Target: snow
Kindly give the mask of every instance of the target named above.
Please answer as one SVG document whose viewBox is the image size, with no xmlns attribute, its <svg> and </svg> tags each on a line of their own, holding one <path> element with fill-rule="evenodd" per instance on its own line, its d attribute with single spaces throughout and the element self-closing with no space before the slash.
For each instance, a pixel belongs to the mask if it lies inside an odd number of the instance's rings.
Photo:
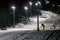
<svg viewBox="0 0 60 40">
<path fill-rule="evenodd" d="M 4 40 L 43 40 L 47 38 L 52 32 L 53 31 L 40 31 L 38 32 L 34 30 L 35 31 L 28 31 L 20 32 L 19 34 L 15 35 L 10 38 Z"/>
<path fill-rule="evenodd" d="M 45 30 L 53 30 L 55 28 L 53 26 L 54 23 L 59 23 L 58 19 L 59 20 L 60 15 L 59 15 L 50 11 L 43 11 L 43 10 L 41 10 L 42 15 L 41 16 L 39 15 L 39 28 L 40 28 L 40 30 L 43 30 L 43 27 L 42 26 L 41 23 L 43 23 L 46 27 L 45 27 Z M 37 16 L 34 16 L 29 18 L 32 22 L 28 22 L 28 24 L 25 25 L 23 23 L 20 23 L 17 25 L 15 27 L 19 29 L 19 28 L 23 30 L 27 29 L 26 30 L 37 30 Z M 60 27 L 59 24 L 58 25 L 56 24 L 56 29 L 60 29 Z M 42 16 L 44 16 L 43 18 Z M 45 19 L 44 17 L 46 17 Z M 57 15 L 58 15 L 58 16 Z M 59 16 L 59 17 L 58 17 Z M 41 17 L 42 17 L 42 18 Z"/>
<path fill-rule="evenodd" d="M 56 29 L 60 29 L 60 25 L 58 24 L 59 22 L 60 18 L 59 20 L 60 16 L 60 15 L 57 14 L 50 11 L 45 11 L 41 10 L 42 15 L 40 16 L 39 14 L 39 29 L 42 30 L 43 30 L 43 28 L 41 24 L 42 22 L 45 26 L 45 30 L 54 30 L 53 24 L 55 24 L 56 27 Z M 14 31 L 19 30 L 37 30 L 37 16 L 34 16 L 29 18 L 32 22 L 28 22 L 28 24 L 24 25 L 23 23 L 19 23 L 16 25 L 14 26 L 17 28 L 10 28 L 10 30 Z M 45 16 L 43 17 L 41 19 L 41 16 Z M 8 31 L 9 29 L 9 28 L 7 29 Z M 54 23 L 58 23 L 56 24 Z M 44 18 L 45 17 L 47 18 Z"/>
<path fill-rule="evenodd" d="M 42 14 L 42 16 L 45 16 L 46 18 L 41 18 L 41 16 L 39 16 L 39 28 L 41 31 L 38 32 L 36 31 L 37 30 L 37 16 L 31 17 L 29 18 L 32 22 L 28 22 L 28 24 L 24 25 L 23 23 L 18 23 L 17 25 L 15 25 L 16 28 L 7 28 L 7 30 L 0 30 L 0 40 L 44 40 L 44 38 L 46 38 L 48 36 L 48 34 L 50 34 L 51 33 L 51 31 L 48 31 L 48 32 L 47 31 L 44 31 L 44 32 L 42 31 L 43 30 L 43 27 L 42 27 L 41 23 L 43 23 L 45 25 L 45 30 L 54 30 L 54 27 L 53 27 L 53 20 L 55 23 L 57 22 L 58 23 L 59 21 L 58 20 L 60 20 L 59 18 L 60 17 L 60 15 L 54 13 L 49 11 L 41 11 Z M 60 25 L 58 24 L 58 25 L 57 24 L 55 30 L 57 30 L 60 29 Z M 32 30 L 35 30 L 35 31 L 32 31 Z M 57 19 L 55 20 L 55 19 Z M 44 33 L 42 34 L 42 33 Z M 58 16 L 57 16 L 58 15 Z M 52 22 L 51 21 L 52 21 Z M 55 22 L 56 21 L 56 22 Z M 57 21 L 58 21 L 58 22 Z M 47 35 L 47 36 L 46 35 Z"/>
</svg>

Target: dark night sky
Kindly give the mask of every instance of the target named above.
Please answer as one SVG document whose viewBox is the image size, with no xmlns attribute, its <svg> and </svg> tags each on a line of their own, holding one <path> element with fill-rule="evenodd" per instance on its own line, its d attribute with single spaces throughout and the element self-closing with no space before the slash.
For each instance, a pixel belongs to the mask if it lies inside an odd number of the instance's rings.
<svg viewBox="0 0 60 40">
<path fill-rule="evenodd" d="M 27 1 L 25 0 L 0 0 L 0 7 L 6 7 L 10 5 L 8 4 L 12 4 L 21 5 Z"/>
<path fill-rule="evenodd" d="M 9 7 L 13 4 L 15 4 L 17 8 L 18 9 L 24 5 L 26 4 L 26 2 L 30 1 L 28 0 L 0 0 L 0 10 L 1 8 L 5 9 L 3 8 L 8 9 L 9 9 Z M 53 3 L 57 5 L 60 4 L 60 0 L 48 0 L 51 1 L 52 5 Z M 37 0 L 33 0 L 31 1 L 35 1 Z M 41 1 L 42 1 L 43 0 L 41 0 Z"/>
<path fill-rule="evenodd" d="M 29 0 L 0 0 L 0 7 L 3 6 L 7 6 L 11 3 L 13 3 L 17 5 L 21 5 L 27 2 Z M 59 4 L 60 4 L 60 1 L 58 0 L 48 0 L 51 1 L 52 3 Z M 34 0 L 34 1 L 35 1 L 36 0 Z"/>
<path fill-rule="evenodd" d="M 18 7 L 20 5 L 21 7 L 21 5 L 26 3 L 26 2 L 30 0 L 0 0 L 0 9 L 2 7 L 6 7 L 10 5 L 8 4 L 13 4 L 13 3 L 17 5 Z M 59 4 L 60 4 L 60 1 L 58 0 L 48 0 L 51 1 L 52 3 Z M 36 0 L 32 0 L 34 1 Z"/>
<path fill-rule="evenodd" d="M 15 4 L 17 8 L 23 6 L 21 5 L 25 5 L 27 1 L 30 1 L 28 0 L 0 0 L 0 9 L 3 8 L 8 9 L 10 6 Z M 36 0 L 34 0 L 34 1 L 35 1 Z"/>
</svg>

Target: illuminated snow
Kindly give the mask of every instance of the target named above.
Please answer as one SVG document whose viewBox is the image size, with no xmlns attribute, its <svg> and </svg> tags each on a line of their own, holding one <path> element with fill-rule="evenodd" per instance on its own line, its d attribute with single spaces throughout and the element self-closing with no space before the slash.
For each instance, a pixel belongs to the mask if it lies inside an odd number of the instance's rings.
<svg viewBox="0 0 60 40">
<path fill-rule="evenodd" d="M 60 15 L 54 13 L 50 11 L 45 11 L 41 10 L 42 15 L 40 16 L 39 17 L 39 26 L 41 31 L 43 28 L 41 25 L 42 22 L 46 27 L 45 29 L 47 30 L 48 29 L 49 31 L 50 27 L 54 27 L 51 25 L 57 22 L 58 23 L 57 21 L 59 20 L 58 15 L 60 18 Z M 29 18 L 32 22 L 30 22 L 26 25 L 25 25 L 21 23 L 20 22 L 17 26 L 16 24 L 16 28 L 21 28 L 19 29 L 26 30 L 24 29 L 29 30 L 27 29 L 33 30 L 37 30 L 37 16 L 34 16 Z M 41 16 L 45 16 L 43 17 L 41 19 Z M 45 17 L 47 18 L 44 18 Z M 56 26 L 57 26 L 57 25 L 56 24 Z"/>
<path fill-rule="evenodd" d="M 46 29 L 50 29 L 50 26 L 51 28 L 53 23 L 57 23 L 59 22 L 60 19 L 57 17 L 60 17 L 60 15 L 54 13 L 49 11 L 45 11 L 41 10 L 42 15 L 40 16 L 39 17 L 39 26 L 40 30 L 43 30 L 43 26 L 42 28 L 41 23 L 42 23 L 47 27 L 44 29 L 48 30 Z M 17 28 L 9 28 L 6 30 L 7 32 L 11 31 L 22 30 L 37 30 L 37 16 L 32 17 L 28 18 L 33 22 L 29 22 L 28 24 L 24 25 L 23 23 L 19 23 L 16 25 L 14 26 Z M 41 16 L 45 16 L 47 18 L 41 18 Z M 59 27 L 60 25 L 59 24 L 55 26 Z M 1 30 L 0 32 L 2 32 Z M 4 31 L 5 33 L 5 30 Z M 58 21 L 57 21 L 57 20 L 58 20 Z M 55 21 L 56 21 L 56 22 L 55 22 Z"/>
</svg>

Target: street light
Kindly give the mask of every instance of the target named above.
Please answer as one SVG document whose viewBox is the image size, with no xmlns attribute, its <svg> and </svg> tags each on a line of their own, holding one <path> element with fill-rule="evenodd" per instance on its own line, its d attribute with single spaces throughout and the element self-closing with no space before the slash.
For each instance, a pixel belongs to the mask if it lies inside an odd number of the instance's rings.
<svg viewBox="0 0 60 40">
<path fill-rule="evenodd" d="M 49 1 L 45 1 L 47 5 L 49 3 L 51 3 Z"/>
<path fill-rule="evenodd" d="M 30 12 L 31 10 L 31 8 L 33 3 L 31 1 L 29 2 L 30 8 Z"/>
<path fill-rule="evenodd" d="M 36 4 L 35 2 L 35 6 L 36 6 L 40 5 L 41 7 L 41 2 L 39 1 L 38 0 Z"/>
<path fill-rule="evenodd" d="M 32 2 L 30 0 L 29 5 L 32 6 Z"/>
<path fill-rule="evenodd" d="M 53 3 L 52 6 L 55 6 Z"/>
<path fill-rule="evenodd" d="M 35 3 L 35 6 L 38 6 L 38 3 Z"/>
<path fill-rule="evenodd" d="M 11 6 L 11 7 L 13 11 L 13 28 L 15 28 L 15 11 L 16 7 L 15 6 Z"/>
<path fill-rule="evenodd" d="M 26 5 L 24 8 L 27 12 L 28 8 Z"/>
<path fill-rule="evenodd" d="M 37 14 L 37 30 L 39 33 L 39 13 L 38 13 Z M 41 2 L 37 1 L 39 2 L 35 3 L 36 8 L 37 12 L 38 12 L 38 7 L 40 5 L 41 7 Z"/>
<path fill-rule="evenodd" d="M 14 6 L 10 7 L 14 10 L 17 8 Z"/>
<path fill-rule="evenodd" d="M 41 6 L 41 2 L 38 1 L 37 3 Z"/>
<path fill-rule="evenodd" d="M 26 23 L 27 25 L 28 18 L 27 17 L 27 13 L 28 7 L 26 5 L 24 8 L 26 12 Z"/>
<path fill-rule="evenodd" d="M 32 16 L 32 5 L 33 5 L 32 1 L 29 1 L 29 5 L 30 7 L 29 10 L 30 8 L 29 14 L 30 12 L 30 16 Z M 29 17 L 28 18 L 29 20 Z"/>
</svg>

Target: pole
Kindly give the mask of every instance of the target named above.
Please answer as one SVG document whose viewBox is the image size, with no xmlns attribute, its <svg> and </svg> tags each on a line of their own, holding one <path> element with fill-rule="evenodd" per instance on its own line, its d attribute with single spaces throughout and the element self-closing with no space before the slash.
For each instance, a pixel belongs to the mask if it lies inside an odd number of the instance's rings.
<svg viewBox="0 0 60 40">
<path fill-rule="evenodd" d="M 36 6 L 37 14 L 37 30 L 39 33 L 39 12 L 37 7 Z"/>
<path fill-rule="evenodd" d="M 30 5 L 30 12 L 29 10 L 30 14 L 29 16 L 28 14 L 28 21 L 30 21 L 29 17 L 32 16 L 32 10 L 31 12 L 32 5 Z"/>
<path fill-rule="evenodd" d="M 39 14 L 37 14 L 37 30 L 39 33 Z"/>
<path fill-rule="evenodd" d="M 30 6 L 30 13 L 32 17 L 32 8 L 31 10 L 32 6 Z"/>
<path fill-rule="evenodd" d="M 26 25 L 28 20 L 27 19 L 27 9 L 26 12 Z"/>
<path fill-rule="evenodd" d="M 13 11 L 13 28 L 15 28 L 15 8 Z"/>
</svg>

